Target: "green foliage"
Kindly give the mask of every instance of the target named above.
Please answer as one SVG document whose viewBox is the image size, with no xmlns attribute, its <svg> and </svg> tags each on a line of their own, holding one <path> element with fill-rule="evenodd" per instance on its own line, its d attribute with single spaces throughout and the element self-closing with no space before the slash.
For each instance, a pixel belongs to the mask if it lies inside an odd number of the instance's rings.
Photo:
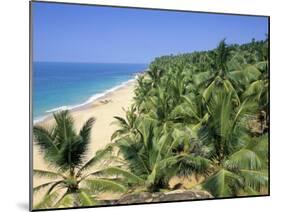
<svg viewBox="0 0 281 212">
<path fill-rule="evenodd" d="M 266 133 L 268 122 L 267 116 L 269 99 L 268 94 L 268 61 L 267 50 L 268 41 L 252 41 L 252 43 L 241 45 L 228 45 L 224 38 L 215 50 L 176 55 L 164 56 L 155 59 L 146 73 L 138 77 L 134 100 L 134 108 L 127 111 L 126 120 L 118 116 L 119 128 L 114 134 L 113 138 L 118 147 L 121 154 L 127 164 L 127 169 L 134 176 L 138 176 L 146 183 L 134 182 L 130 185 L 131 189 L 135 189 L 139 186 L 143 186 L 149 191 L 155 191 L 168 188 L 168 182 L 173 175 L 186 176 L 197 175 L 205 177 L 200 187 L 212 193 L 216 197 L 220 197 L 244 195 L 257 195 L 266 190 L 268 179 L 268 137 Z M 258 133 L 253 134 L 252 123 L 262 126 Z M 122 175 L 130 179 L 130 175 Z"/>
<path fill-rule="evenodd" d="M 149 69 L 143 74 L 138 76 L 135 90 L 134 103 L 126 112 L 125 117 L 114 117 L 118 128 L 111 137 L 113 144 L 99 151 L 89 160 L 85 162 L 85 153 L 89 146 L 91 128 L 95 120 L 89 118 L 78 133 L 74 129 L 73 119 L 67 110 L 53 115 L 56 123 L 49 129 L 38 126 L 34 126 L 34 140 L 39 147 L 45 159 L 50 165 L 51 170 L 34 170 L 34 176 L 43 177 L 52 181 L 35 187 L 33 192 L 45 191 L 45 196 L 36 208 L 68 207 L 99 204 L 95 198 L 98 194 L 105 191 L 122 193 L 142 190 L 153 192 L 163 189 L 169 189 L 169 181 L 174 176 L 199 176 L 204 180 L 197 183 L 197 187 L 207 190 L 215 197 L 229 197 L 245 195 L 256 195 L 263 194 L 268 188 L 268 106 L 269 102 L 268 83 L 268 40 L 262 41 L 253 40 L 250 44 L 238 45 L 227 45 L 224 38 L 214 50 L 158 57 L 150 65 Z"/>
<path fill-rule="evenodd" d="M 50 165 L 51 170 L 33 170 L 34 176 L 47 179 L 52 181 L 40 185 L 34 188 L 34 194 L 42 190 L 45 193 L 42 200 L 34 207 L 37 209 L 64 207 L 68 207 L 87 206 L 97 204 L 97 202 L 93 196 L 100 192 L 111 191 L 125 192 L 126 188 L 121 184 L 113 180 L 115 179 L 103 179 L 95 175 L 95 173 L 102 170 L 91 172 L 93 168 L 98 168 L 110 157 L 112 150 L 112 146 L 108 146 L 102 150 L 96 152 L 96 154 L 89 160 L 85 162 L 85 156 L 90 140 L 91 129 L 95 119 L 91 118 L 85 122 L 80 131 L 76 133 L 73 120 L 68 111 L 62 111 L 62 112 L 54 114 L 55 123 L 51 130 L 48 130 L 40 126 L 34 126 L 34 141 L 39 147 L 46 160 Z M 61 195 L 62 191 L 65 194 Z"/>
</svg>

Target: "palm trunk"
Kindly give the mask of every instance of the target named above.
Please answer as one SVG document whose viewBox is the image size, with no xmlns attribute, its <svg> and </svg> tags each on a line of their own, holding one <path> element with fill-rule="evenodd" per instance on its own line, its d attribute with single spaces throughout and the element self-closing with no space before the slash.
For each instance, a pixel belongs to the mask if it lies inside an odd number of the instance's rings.
<svg viewBox="0 0 281 212">
<path fill-rule="evenodd" d="M 74 199 L 73 203 L 73 207 L 79 207 L 80 206 L 79 201 L 78 193 L 76 192 L 74 193 L 73 194 L 73 199 Z"/>
</svg>

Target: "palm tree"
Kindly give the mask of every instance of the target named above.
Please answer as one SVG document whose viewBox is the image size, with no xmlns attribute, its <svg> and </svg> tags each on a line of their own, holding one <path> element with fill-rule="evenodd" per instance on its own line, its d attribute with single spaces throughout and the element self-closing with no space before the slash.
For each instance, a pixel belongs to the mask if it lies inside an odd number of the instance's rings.
<svg viewBox="0 0 281 212">
<path fill-rule="evenodd" d="M 127 191 L 126 190 L 125 186 L 117 182 L 113 179 L 106 179 L 95 176 L 95 174 L 103 169 L 107 162 L 107 159 L 110 155 L 112 150 L 112 146 L 108 146 L 103 150 L 98 151 L 91 159 L 85 162 L 85 156 L 90 140 L 90 132 L 95 119 L 93 118 L 88 119 L 77 134 L 74 128 L 74 121 L 67 110 L 54 114 L 55 125 L 50 129 L 47 129 L 41 126 L 35 126 L 33 130 L 34 132 L 34 141 L 39 147 L 45 159 L 50 165 L 51 170 L 33 170 L 34 176 L 43 177 L 52 181 L 48 182 L 32 188 L 35 194 L 41 190 L 45 190 L 44 198 L 34 208 L 42 208 L 71 207 L 95 205 L 98 202 L 94 199 L 98 193 L 106 191 L 121 192 Z M 96 171 L 91 172 L 92 168 L 96 168 Z"/>
<path fill-rule="evenodd" d="M 223 39 L 219 44 L 216 50 L 216 59 L 217 71 L 218 71 L 220 76 L 222 76 L 225 72 L 227 68 L 227 62 L 229 58 L 230 54 L 228 47 L 226 44 L 225 39 Z"/>
<path fill-rule="evenodd" d="M 133 104 L 130 109 L 126 111 L 126 117 L 125 119 L 121 117 L 117 116 L 113 116 L 116 120 L 115 125 L 116 123 L 119 127 L 119 129 L 114 132 L 111 137 L 111 140 L 113 140 L 120 137 L 125 136 L 129 134 L 136 134 L 137 132 L 138 117 L 136 113 L 136 108 Z"/>
<path fill-rule="evenodd" d="M 240 105 L 240 100 L 238 96 L 237 91 L 235 87 L 231 77 L 229 77 L 229 72 L 227 64 L 228 61 L 230 56 L 230 51 L 228 47 L 225 42 L 224 38 L 219 44 L 215 52 L 216 53 L 215 62 L 215 68 L 212 73 L 210 78 L 205 81 L 208 83 L 202 95 L 205 101 L 208 102 L 212 93 L 215 92 L 221 88 L 228 92 L 232 92 L 234 94 L 233 97 L 238 105 L 239 103 Z"/>
<path fill-rule="evenodd" d="M 143 118 L 141 124 L 138 126 L 137 133 L 132 136 L 128 136 L 117 140 L 116 143 L 122 156 L 127 163 L 126 167 L 127 173 L 130 173 L 130 176 L 138 176 L 139 178 L 135 183 L 131 184 L 131 189 L 136 190 L 143 190 L 151 192 L 155 192 L 164 189 L 169 189 L 168 183 L 172 176 L 179 175 L 191 175 L 192 172 L 204 174 L 210 161 L 199 156 L 193 156 L 183 149 L 179 152 L 178 152 L 180 144 L 187 147 L 188 140 L 185 133 L 179 130 L 175 129 L 168 131 L 157 128 L 157 123 L 150 119 Z M 183 167 L 187 169 L 185 173 L 182 169 Z"/>
<path fill-rule="evenodd" d="M 157 66 L 151 65 L 149 71 L 148 69 L 147 74 L 149 77 L 150 78 L 152 87 L 156 87 L 160 80 L 162 76 L 165 71 L 161 68 L 160 68 Z"/>
<path fill-rule="evenodd" d="M 154 127 L 152 121 L 148 120 L 143 120 L 141 126 L 138 127 L 138 134 L 129 137 L 124 137 L 121 139 L 117 140 L 117 145 L 121 154 L 125 161 L 127 161 L 128 170 L 135 175 L 140 177 L 143 181 L 142 185 L 149 191 L 155 191 L 166 186 L 167 181 L 163 179 L 168 176 L 166 171 L 165 173 L 165 163 L 163 160 L 169 161 L 166 159 L 169 158 L 169 154 L 163 155 L 161 148 L 163 148 L 164 144 L 167 140 L 163 137 L 161 141 L 163 143 L 161 146 L 159 140 L 160 138 L 158 133 L 153 131 Z M 138 183 L 136 187 L 140 186 Z"/>
<path fill-rule="evenodd" d="M 181 96 L 182 102 L 175 107 L 174 108 L 171 113 L 171 119 L 172 119 L 177 123 L 179 122 L 184 124 L 190 127 L 193 127 L 202 122 L 207 118 L 208 114 L 206 113 L 206 109 L 204 104 L 203 104 L 201 95 L 197 93 L 195 90 L 193 94 L 185 95 Z"/>
<path fill-rule="evenodd" d="M 204 127 L 202 128 L 199 136 L 202 141 L 209 149 L 209 159 L 212 160 L 212 173 L 203 184 L 203 188 L 209 191 L 216 197 L 237 196 L 243 191 L 251 192 L 251 194 L 258 194 L 261 188 L 267 186 L 267 147 L 267 137 L 257 138 L 250 137 L 247 133 L 246 125 L 243 122 L 247 121 L 247 115 L 254 112 L 257 107 L 256 103 L 248 100 L 245 100 L 238 108 L 234 107 L 232 100 L 232 93 L 227 93 L 222 90 L 214 95 L 213 95 L 208 107 L 210 114 L 208 121 Z"/>
<path fill-rule="evenodd" d="M 134 102 L 135 105 L 138 110 L 138 111 L 143 112 L 145 108 L 144 109 L 144 104 L 146 100 L 146 98 L 149 94 L 151 85 L 151 82 L 150 81 L 146 79 L 146 75 L 141 75 L 137 77 L 137 85 L 135 89 L 135 93 Z"/>
<path fill-rule="evenodd" d="M 135 93 L 135 101 L 136 111 L 128 111 L 125 119 L 118 116 L 119 128 L 113 137 L 124 161 L 124 166 L 118 168 L 120 173 L 129 182 L 128 186 L 134 191 L 140 187 L 147 191 L 153 192 L 168 188 L 167 183 L 172 176 L 185 176 L 196 175 L 203 176 L 204 182 L 197 186 L 210 192 L 216 197 L 220 197 L 259 194 L 267 188 L 268 178 L 268 139 L 267 134 L 269 97 L 268 92 L 268 64 L 266 52 L 268 41 L 254 41 L 250 44 L 236 45 L 227 45 L 224 38 L 215 50 L 187 54 L 171 55 L 157 58 L 150 64 L 150 71 L 139 78 Z M 260 121 L 262 130 L 257 135 L 251 132 L 251 123 L 253 117 Z"/>
</svg>

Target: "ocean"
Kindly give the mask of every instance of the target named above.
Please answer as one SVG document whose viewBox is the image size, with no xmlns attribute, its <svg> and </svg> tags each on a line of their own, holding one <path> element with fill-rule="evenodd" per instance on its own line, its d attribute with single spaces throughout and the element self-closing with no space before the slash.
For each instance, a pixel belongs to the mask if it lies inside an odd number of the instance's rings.
<svg viewBox="0 0 281 212">
<path fill-rule="evenodd" d="M 89 103 L 111 91 L 112 91 L 122 86 L 127 82 L 135 78 L 136 74 L 142 72 L 147 68 L 147 64 L 134 64 L 112 63 L 77 63 L 55 62 L 33 62 L 33 87 L 32 91 L 33 107 L 33 112 L 34 122 L 40 121 L 54 112 L 64 109 L 71 109 L 79 107 Z"/>
</svg>

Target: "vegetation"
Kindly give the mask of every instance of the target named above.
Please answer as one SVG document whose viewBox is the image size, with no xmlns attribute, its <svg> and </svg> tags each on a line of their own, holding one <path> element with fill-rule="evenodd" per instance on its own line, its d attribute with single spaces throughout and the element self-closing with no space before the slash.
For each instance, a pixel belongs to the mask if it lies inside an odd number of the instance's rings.
<svg viewBox="0 0 281 212">
<path fill-rule="evenodd" d="M 222 197 L 252 195 L 259 195 L 267 192 L 268 182 L 268 84 L 268 41 L 256 41 L 243 45 L 227 45 L 223 39 L 215 50 L 188 54 L 165 56 L 155 59 L 150 65 L 150 69 L 143 75 L 138 77 L 138 82 L 135 92 L 135 103 L 127 112 L 126 118 L 116 117 L 120 127 L 113 135 L 122 156 L 128 164 L 129 171 L 142 178 L 145 182 L 143 188 L 148 191 L 158 191 L 162 189 L 170 189 L 168 183 L 172 176 L 183 176 L 190 177 L 194 175 L 205 179 L 196 185 L 196 188 L 207 190 L 215 197 Z M 132 185 L 132 190 L 138 190 L 140 185 Z"/>
<path fill-rule="evenodd" d="M 145 191 L 152 192 L 173 189 L 169 185 L 171 178 L 175 176 L 201 178 L 193 188 L 209 191 L 214 197 L 230 197 L 266 194 L 268 189 L 268 130 L 269 126 L 268 59 L 268 43 L 267 39 L 263 41 L 253 41 L 249 44 L 239 45 L 227 45 L 223 39 L 214 50 L 167 56 L 157 58 L 151 63 L 148 71 L 138 77 L 133 105 L 126 111 L 126 117 L 115 117 L 119 128 L 112 136 L 114 144 L 96 153 L 90 161 L 85 162 L 83 157 L 90 139 L 90 131 L 95 119 L 89 119 L 77 135 L 74 129 L 72 119 L 67 111 L 62 112 L 54 115 L 56 123 L 52 129 L 48 130 L 39 126 L 34 127 L 34 137 L 46 159 L 56 171 L 34 170 L 34 175 L 42 176 L 56 180 L 33 188 L 37 191 L 49 187 L 44 198 L 38 208 L 64 206 L 79 206 L 96 204 L 96 195 L 105 191 L 128 193 Z M 88 171 L 101 162 L 108 165 L 93 171 Z M 58 190 L 65 190 L 62 195 L 58 195 Z"/>
<path fill-rule="evenodd" d="M 99 151 L 88 161 L 84 163 L 84 157 L 90 141 L 90 132 L 95 119 L 91 118 L 85 122 L 78 134 L 75 132 L 73 120 L 68 111 L 63 111 L 54 115 L 55 124 L 51 129 L 47 129 L 40 126 L 34 126 L 34 135 L 36 144 L 40 147 L 45 159 L 49 164 L 50 170 L 33 170 L 34 176 L 44 177 L 50 181 L 34 188 L 34 193 L 44 190 L 45 194 L 41 202 L 39 202 L 34 208 L 47 208 L 68 207 L 87 206 L 96 204 L 95 198 L 98 193 L 106 191 L 117 192 L 122 192 L 126 191 L 125 186 L 113 179 L 107 179 L 99 176 L 99 172 L 104 171 L 105 166 L 107 163 L 112 151 L 112 147 L 108 146 L 103 150 Z"/>
</svg>

